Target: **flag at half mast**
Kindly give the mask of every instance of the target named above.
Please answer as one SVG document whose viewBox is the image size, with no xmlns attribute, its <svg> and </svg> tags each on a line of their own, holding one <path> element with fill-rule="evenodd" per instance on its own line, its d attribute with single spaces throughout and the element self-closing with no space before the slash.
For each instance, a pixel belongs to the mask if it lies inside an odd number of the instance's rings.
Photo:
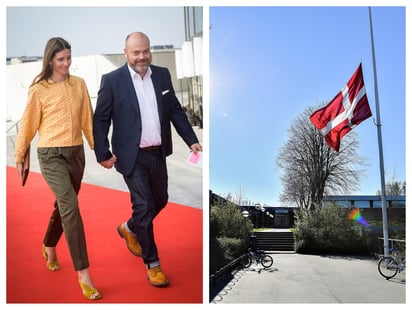
<svg viewBox="0 0 412 310">
<path fill-rule="evenodd" d="M 320 131 L 324 137 L 327 144 L 338 153 L 339 151 L 341 140 L 347 133 L 366 119 L 372 116 L 367 97 L 363 79 L 362 68 L 362 64 L 360 64 L 355 72 L 342 90 L 324 107 L 317 110 L 310 116 L 310 120 Z"/>
</svg>

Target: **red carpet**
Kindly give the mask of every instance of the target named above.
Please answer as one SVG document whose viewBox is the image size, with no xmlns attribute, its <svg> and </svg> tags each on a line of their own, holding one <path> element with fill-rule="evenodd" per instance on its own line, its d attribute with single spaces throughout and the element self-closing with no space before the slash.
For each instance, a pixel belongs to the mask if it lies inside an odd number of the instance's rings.
<svg viewBox="0 0 412 310">
<path fill-rule="evenodd" d="M 15 168 L 7 167 L 7 299 L 7 303 L 202 303 L 202 258 L 202 210 L 171 203 L 164 210 L 155 221 L 155 234 L 163 270 L 169 279 L 170 285 L 164 288 L 156 288 L 147 283 L 145 267 L 141 258 L 134 256 L 128 252 L 124 240 L 119 237 L 115 227 L 127 220 L 131 213 L 130 199 L 128 193 L 87 184 L 83 184 L 79 196 L 80 208 L 85 226 L 91 273 L 94 283 L 104 297 L 99 301 L 88 301 L 82 296 L 80 287 L 77 282 L 77 274 L 73 268 L 64 235 L 57 247 L 57 254 L 62 269 L 54 273 L 47 270 L 45 261 L 41 255 L 41 244 L 54 199 L 42 176 L 38 173 L 31 172 L 26 185 L 22 188 Z"/>
</svg>

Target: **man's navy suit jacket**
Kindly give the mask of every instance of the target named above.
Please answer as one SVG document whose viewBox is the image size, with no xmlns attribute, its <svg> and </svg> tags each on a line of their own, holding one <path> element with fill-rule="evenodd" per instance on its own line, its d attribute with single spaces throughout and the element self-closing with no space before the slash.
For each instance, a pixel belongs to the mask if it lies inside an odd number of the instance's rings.
<svg viewBox="0 0 412 310">
<path fill-rule="evenodd" d="M 93 121 L 94 149 L 98 162 L 110 159 L 113 153 L 117 158 L 115 166 L 120 173 L 126 176 L 132 172 L 139 149 L 142 129 L 142 123 L 138 100 L 127 64 L 109 73 L 102 76 Z M 156 96 L 161 127 L 162 153 L 165 157 L 171 154 L 173 150 L 172 143 L 171 123 L 188 146 L 199 142 L 181 105 L 176 96 L 171 80 L 170 74 L 167 68 L 151 65 L 152 74 L 151 76 Z M 111 151 L 108 138 L 109 129 L 112 124 Z"/>
</svg>

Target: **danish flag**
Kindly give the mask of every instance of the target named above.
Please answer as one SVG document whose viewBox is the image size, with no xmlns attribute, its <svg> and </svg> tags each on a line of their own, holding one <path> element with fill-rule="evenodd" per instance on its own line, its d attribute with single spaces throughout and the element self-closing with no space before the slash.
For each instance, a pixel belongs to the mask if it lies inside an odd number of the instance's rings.
<svg viewBox="0 0 412 310">
<path fill-rule="evenodd" d="M 310 116 L 310 120 L 320 131 L 324 137 L 327 144 L 338 153 L 339 151 L 341 140 L 347 133 L 366 119 L 372 116 L 367 97 L 363 79 L 362 68 L 362 64 L 360 64 L 355 72 L 342 90 L 324 107 L 317 110 Z"/>
</svg>

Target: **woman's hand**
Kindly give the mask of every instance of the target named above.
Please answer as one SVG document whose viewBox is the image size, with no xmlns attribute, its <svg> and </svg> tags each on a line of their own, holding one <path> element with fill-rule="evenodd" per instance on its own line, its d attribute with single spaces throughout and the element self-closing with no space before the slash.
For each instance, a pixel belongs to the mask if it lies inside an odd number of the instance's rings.
<svg viewBox="0 0 412 310">
<path fill-rule="evenodd" d="M 18 176 L 22 181 L 23 179 L 23 170 L 24 168 L 23 163 L 16 163 L 17 173 L 18 171 Z"/>
</svg>

